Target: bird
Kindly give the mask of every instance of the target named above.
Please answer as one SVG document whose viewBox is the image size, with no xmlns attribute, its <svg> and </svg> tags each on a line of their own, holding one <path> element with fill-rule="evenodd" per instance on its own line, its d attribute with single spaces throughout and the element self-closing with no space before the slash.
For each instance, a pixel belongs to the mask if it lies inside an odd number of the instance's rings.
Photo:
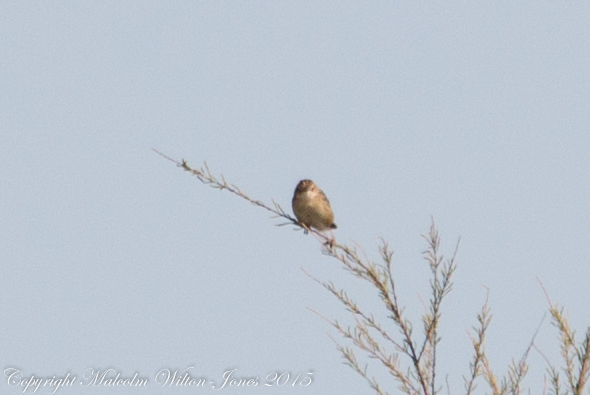
<svg viewBox="0 0 590 395">
<path fill-rule="evenodd" d="M 338 228 L 334 222 L 334 215 L 328 199 L 323 191 L 311 180 L 306 179 L 300 181 L 295 189 L 292 204 L 293 211 L 299 223 L 304 229 L 306 234 L 310 227 L 320 231 Z"/>
</svg>

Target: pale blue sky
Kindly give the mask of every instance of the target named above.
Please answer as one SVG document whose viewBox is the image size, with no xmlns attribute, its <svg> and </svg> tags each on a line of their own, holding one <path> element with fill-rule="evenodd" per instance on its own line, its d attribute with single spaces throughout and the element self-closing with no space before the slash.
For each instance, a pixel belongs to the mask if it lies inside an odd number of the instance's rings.
<svg viewBox="0 0 590 395">
<path fill-rule="evenodd" d="M 428 271 L 420 256 L 432 215 L 438 225 L 446 254 L 451 255 L 458 237 L 462 238 L 454 289 L 443 308 L 440 378 L 448 374 L 452 394 L 461 393 L 471 353 L 467 330 L 474 325 L 488 288 L 493 317 L 487 348 L 493 367 L 502 375 L 511 359 L 522 356 L 548 306 L 536 278 L 542 281 L 553 300 L 566 306 L 580 335 L 590 323 L 588 305 L 590 206 L 590 3 L 577 1 L 471 2 L 236 2 L 220 1 L 140 2 L 90 1 L 36 2 L 5 1 L 0 6 L 0 160 L 1 194 L 0 368 L 16 367 L 39 377 L 81 375 L 86 368 L 113 368 L 130 378 L 136 372 L 150 379 L 149 389 L 129 391 L 106 388 L 84 389 L 91 394 L 189 394 L 196 389 L 161 389 L 153 380 L 159 369 L 195 367 L 193 376 L 219 381 L 224 371 L 237 368 L 239 377 L 263 377 L 272 372 L 315 373 L 311 387 L 256 388 L 226 392 L 289 394 L 371 393 L 364 381 L 345 365 L 327 334 L 338 335 L 306 306 L 346 323 L 349 318 L 332 296 L 303 274 L 301 268 L 345 288 L 369 308 L 379 308 L 377 296 L 320 253 L 315 239 L 276 224 L 267 213 L 223 192 L 207 188 L 151 151 L 151 147 L 196 166 L 203 162 L 254 197 L 269 202 L 273 198 L 288 209 L 294 187 L 301 178 L 312 178 L 329 195 L 336 217 L 338 241 L 360 243 L 377 260 L 377 236 L 386 238 L 394 250 L 401 297 L 418 331 L 423 299 L 428 298 Z M 553 360 L 558 355 L 557 333 L 546 318 L 536 344 Z M 545 365 L 538 353 L 532 353 L 527 387 L 540 392 Z M 1 381 L 2 393 L 22 393 Z M 394 394 L 397 384 L 382 382 Z M 63 387 L 58 393 L 80 393 Z"/>
</svg>

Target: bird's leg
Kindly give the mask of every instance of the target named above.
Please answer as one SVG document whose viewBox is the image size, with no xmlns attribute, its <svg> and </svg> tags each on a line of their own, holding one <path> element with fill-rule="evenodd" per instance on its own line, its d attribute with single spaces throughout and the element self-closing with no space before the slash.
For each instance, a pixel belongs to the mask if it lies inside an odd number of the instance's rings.
<svg viewBox="0 0 590 395">
<path fill-rule="evenodd" d="M 308 234 L 310 230 L 308 226 L 300 222 L 299 225 L 303 228 L 305 236 L 306 235 Z"/>
</svg>

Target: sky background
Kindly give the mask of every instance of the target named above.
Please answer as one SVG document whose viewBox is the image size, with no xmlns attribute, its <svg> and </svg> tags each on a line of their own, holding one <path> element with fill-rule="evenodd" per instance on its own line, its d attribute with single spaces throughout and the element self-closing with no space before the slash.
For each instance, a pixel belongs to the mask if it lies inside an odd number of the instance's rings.
<svg viewBox="0 0 590 395">
<path fill-rule="evenodd" d="M 388 240 L 393 251 L 400 298 L 418 334 L 429 287 L 428 268 L 421 255 L 426 246 L 422 237 L 434 219 L 442 237 L 442 251 L 449 257 L 461 237 L 453 291 L 444 303 L 439 354 L 439 385 L 447 378 L 452 394 L 462 393 L 471 355 L 469 331 L 488 294 L 493 320 L 488 333 L 487 353 L 497 374 L 504 375 L 511 360 L 521 358 L 540 324 L 536 345 L 558 366 L 558 333 L 546 316 L 548 304 L 538 278 L 554 301 L 566 307 L 580 337 L 590 324 L 588 304 L 590 207 L 590 1 L 475 2 L 227 1 L 83 1 L 37 2 L 5 1 L 0 4 L 0 210 L 0 265 L 0 368 L 20 368 L 26 377 L 81 376 L 87 368 L 115 370 L 128 379 L 136 373 L 150 381 L 148 388 L 61 388 L 61 394 L 169 394 L 216 393 L 210 388 L 163 388 L 154 382 L 157 371 L 192 368 L 191 376 L 221 383 L 223 372 L 236 368 L 237 377 L 259 377 L 259 387 L 222 390 L 229 393 L 308 394 L 372 393 L 365 381 L 346 366 L 329 336 L 341 341 L 337 333 L 308 307 L 348 325 L 353 322 L 340 304 L 300 269 L 347 290 L 367 310 L 382 312 L 376 292 L 343 271 L 337 261 L 321 254 L 316 239 L 277 225 L 267 212 L 225 192 L 213 190 L 153 152 L 152 148 L 197 167 L 204 163 L 256 199 L 279 202 L 287 210 L 298 180 L 312 178 L 329 196 L 339 228 L 334 232 L 338 242 L 361 244 L 369 257 L 378 261 L 378 236 Z M 265 376 L 273 373 L 314 374 L 309 387 L 263 387 Z M 525 386 L 540 394 L 546 364 L 539 352 L 532 352 Z M 392 394 L 398 386 L 372 362 L 369 369 Z M 21 394 L 23 388 L 11 388 L 3 376 L 0 393 Z M 488 388 L 480 378 L 479 393 Z"/>
</svg>

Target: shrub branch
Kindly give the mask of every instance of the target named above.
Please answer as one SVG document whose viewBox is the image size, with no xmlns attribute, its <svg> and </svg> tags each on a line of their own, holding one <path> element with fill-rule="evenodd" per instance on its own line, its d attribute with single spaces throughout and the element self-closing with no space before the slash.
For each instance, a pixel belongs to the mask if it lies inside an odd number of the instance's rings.
<svg viewBox="0 0 590 395">
<path fill-rule="evenodd" d="M 331 282 L 324 282 L 304 272 L 339 300 L 351 315 L 353 325 L 345 327 L 334 319 L 329 319 L 310 309 L 327 322 L 369 360 L 374 360 L 391 375 L 402 392 L 409 395 L 436 395 L 441 391 L 436 382 L 440 369 L 437 363 L 437 348 L 441 340 L 439 333 L 443 300 L 452 290 L 452 278 L 456 268 L 456 258 L 459 245 L 458 241 L 451 259 L 445 260 L 440 251 L 440 237 L 433 220 L 429 232 L 423 237 L 427 244 L 423 257 L 430 269 L 430 291 L 431 295 L 422 318 L 422 331 L 419 335 L 414 333 L 412 324 L 406 317 L 398 295 L 393 268 L 393 252 L 386 241 L 381 238 L 378 250 L 382 262 L 376 264 L 365 255 L 359 257 L 358 248 L 338 243 L 327 235 L 314 229 L 308 229 L 321 243 L 322 252 L 340 262 L 343 269 L 372 286 L 380 300 L 389 321 L 385 324 L 379 322 L 374 315 L 358 305 L 354 299 L 344 289 L 339 289 Z M 507 376 L 499 379 L 492 370 L 485 350 L 486 334 L 491 321 L 491 316 L 487 298 L 477 318 L 478 324 L 469 335 L 473 349 L 473 357 L 469 365 L 469 375 L 463 378 L 466 395 L 472 395 L 477 387 L 476 380 L 482 375 L 493 395 L 522 394 L 522 382 L 528 370 L 527 358 L 531 349 L 537 350 L 547 362 L 550 390 L 556 395 L 582 395 L 590 374 L 590 327 L 586 331 L 583 341 L 578 343 L 562 308 L 548 300 L 552 323 L 558 329 L 566 388 L 562 393 L 563 382 L 560 377 L 560 370 L 550 363 L 534 343 L 534 338 L 519 361 L 513 360 L 509 367 Z M 153 149 L 160 155 L 196 177 L 199 181 L 215 189 L 224 190 L 272 213 L 274 218 L 281 218 L 287 221 L 276 226 L 293 225 L 296 229 L 307 230 L 274 200 L 268 204 L 250 197 L 234 184 L 228 183 L 223 175 L 218 178 L 210 170 L 206 162 L 200 168 L 192 168 L 185 160 L 177 161 Z M 368 371 L 368 365 L 362 367 L 353 349 L 334 341 L 346 364 L 364 378 L 372 389 L 379 395 L 389 395 Z M 388 329 L 393 322 L 394 331 Z M 451 393 L 447 381 L 447 392 Z"/>
</svg>

